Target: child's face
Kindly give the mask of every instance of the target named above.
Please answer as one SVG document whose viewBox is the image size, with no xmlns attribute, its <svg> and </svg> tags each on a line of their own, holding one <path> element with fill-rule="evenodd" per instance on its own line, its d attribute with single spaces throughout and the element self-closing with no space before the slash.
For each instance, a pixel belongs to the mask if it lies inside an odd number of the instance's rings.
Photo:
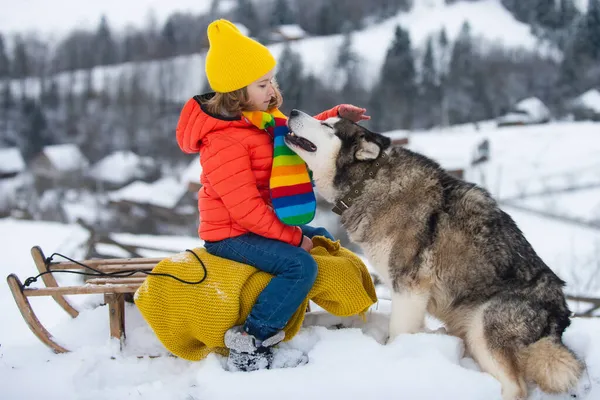
<svg viewBox="0 0 600 400">
<path fill-rule="evenodd" d="M 273 86 L 274 71 L 272 70 L 265 75 L 247 86 L 247 92 L 254 111 L 255 110 L 266 111 L 271 100 L 275 93 Z"/>
</svg>

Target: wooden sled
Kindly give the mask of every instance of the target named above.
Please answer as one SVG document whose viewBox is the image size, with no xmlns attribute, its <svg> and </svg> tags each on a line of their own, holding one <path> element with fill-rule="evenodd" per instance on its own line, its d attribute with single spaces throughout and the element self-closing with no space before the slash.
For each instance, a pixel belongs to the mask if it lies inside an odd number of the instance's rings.
<svg viewBox="0 0 600 400">
<path fill-rule="evenodd" d="M 81 263 L 100 271 L 108 273 L 134 270 L 139 271 L 129 277 L 100 277 L 88 279 L 83 285 L 59 287 L 52 274 L 41 275 L 45 288 L 26 288 L 21 281 L 15 274 L 11 274 L 6 278 L 17 305 L 24 319 L 33 333 L 39 339 L 56 353 L 63 353 L 70 351 L 57 343 L 52 336 L 43 326 L 35 314 L 27 297 L 36 296 L 51 296 L 71 317 L 76 318 L 79 312 L 65 299 L 64 295 L 93 294 L 103 293 L 109 312 L 110 336 L 119 339 L 122 348 L 125 340 L 125 320 L 124 311 L 125 295 L 134 293 L 142 283 L 147 275 L 140 271 L 150 271 L 164 258 L 126 258 L 122 259 L 97 259 L 80 261 Z M 36 246 L 31 249 L 32 256 L 39 273 L 47 272 L 49 266 L 51 270 L 71 270 L 88 272 L 85 267 L 71 262 L 53 262 L 48 264 L 41 248 Z"/>
</svg>

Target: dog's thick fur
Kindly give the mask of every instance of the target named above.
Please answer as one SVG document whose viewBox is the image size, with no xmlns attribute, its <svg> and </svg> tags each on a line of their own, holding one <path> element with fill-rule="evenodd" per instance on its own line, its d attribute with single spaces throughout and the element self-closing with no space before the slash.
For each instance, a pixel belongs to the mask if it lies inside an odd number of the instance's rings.
<svg viewBox="0 0 600 400">
<path fill-rule="evenodd" d="M 527 397 L 527 382 L 535 382 L 545 392 L 565 392 L 577 385 L 584 366 L 560 340 L 570 321 L 570 313 L 563 292 L 564 283 L 540 258 L 509 215 L 503 211 L 485 190 L 449 175 L 433 160 L 404 148 L 390 146 L 390 139 L 345 119 L 333 118 L 322 122 L 294 109 L 287 123 L 294 135 L 311 141 L 317 149 L 303 149 L 294 138 L 285 139 L 289 146 L 305 160 L 311 170 L 318 192 L 334 204 L 358 181 L 366 179 L 365 190 L 342 215 L 341 222 L 352 240 L 360 245 L 371 262 L 392 290 L 392 311 L 389 334 L 392 341 L 399 334 L 423 331 L 426 311 L 445 323 L 448 332 L 463 339 L 469 352 L 482 368 L 501 382 L 504 399 L 522 399 Z M 389 156 L 373 179 L 367 179 L 364 174 L 382 151 Z"/>
</svg>

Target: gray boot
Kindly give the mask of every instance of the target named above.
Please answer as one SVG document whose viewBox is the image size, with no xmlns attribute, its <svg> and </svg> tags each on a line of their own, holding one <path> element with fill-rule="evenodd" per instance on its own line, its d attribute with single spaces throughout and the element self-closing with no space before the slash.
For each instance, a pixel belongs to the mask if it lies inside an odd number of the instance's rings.
<svg viewBox="0 0 600 400">
<path fill-rule="evenodd" d="M 279 356 L 276 365 L 273 364 L 274 356 L 273 351 L 273 347 L 282 341 L 285 336 L 285 332 L 281 331 L 261 342 L 253 336 L 244 332 L 242 326 L 235 326 L 227 331 L 224 338 L 225 344 L 230 351 L 227 363 L 227 370 L 232 371 L 253 371 L 261 369 L 268 369 L 272 367 L 284 367 L 295 366 L 305 364 L 308 360 L 307 356 L 300 352 L 295 363 L 289 360 L 289 355 L 283 359 Z"/>
</svg>

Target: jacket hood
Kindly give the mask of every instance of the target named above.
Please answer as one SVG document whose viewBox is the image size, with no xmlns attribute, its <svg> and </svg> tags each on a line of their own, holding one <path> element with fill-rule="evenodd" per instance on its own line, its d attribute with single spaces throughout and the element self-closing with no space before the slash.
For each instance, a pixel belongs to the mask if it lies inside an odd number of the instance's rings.
<svg viewBox="0 0 600 400">
<path fill-rule="evenodd" d="M 198 95 L 187 101 L 182 110 L 179 119 L 176 130 L 176 136 L 178 144 L 182 151 L 189 153 L 198 153 L 200 149 L 203 139 L 210 133 L 223 130 L 229 128 L 247 127 L 248 123 L 240 117 L 227 117 L 211 114 L 202 103 L 214 96 L 214 93 L 209 93 L 202 95 Z"/>
</svg>

